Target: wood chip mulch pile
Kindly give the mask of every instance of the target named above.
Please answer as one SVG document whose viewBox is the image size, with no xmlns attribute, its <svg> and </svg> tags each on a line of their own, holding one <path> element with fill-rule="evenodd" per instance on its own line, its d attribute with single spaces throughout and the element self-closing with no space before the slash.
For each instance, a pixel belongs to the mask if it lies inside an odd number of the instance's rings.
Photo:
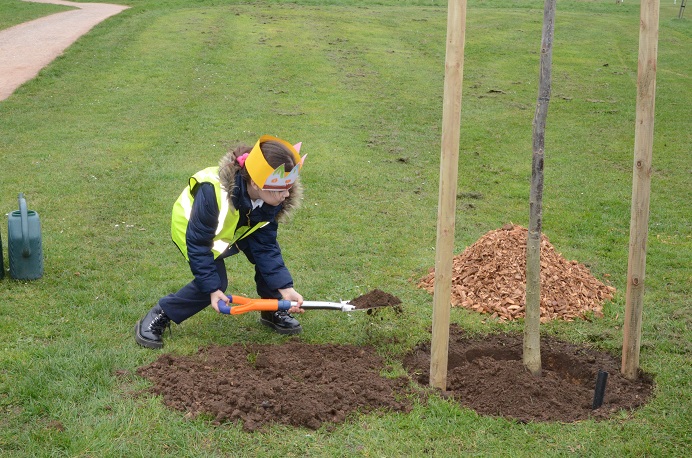
<svg viewBox="0 0 692 458">
<path fill-rule="evenodd" d="M 454 257 L 452 281 L 452 306 L 465 308 L 490 315 L 501 320 L 514 320 L 525 316 L 526 258 L 527 228 L 508 224 L 497 230 L 488 232 L 462 253 Z M 569 261 L 556 252 L 546 236 L 542 235 L 541 246 L 541 322 L 557 319 L 569 321 L 586 316 L 591 313 L 596 317 L 602 317 L 602 302 L 613 298 L 615 288 L 605 284 L 593 277 L 587 267 L 575 261 Z M 435 274 L 433 268 L 428 275 L 421 279 L 418 286 L 432 293 L 434 289 Z"/>
</svg>

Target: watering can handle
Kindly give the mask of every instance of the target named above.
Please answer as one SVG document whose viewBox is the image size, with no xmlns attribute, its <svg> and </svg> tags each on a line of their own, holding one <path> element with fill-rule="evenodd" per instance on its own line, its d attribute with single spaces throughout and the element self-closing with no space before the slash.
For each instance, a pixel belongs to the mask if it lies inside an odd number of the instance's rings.
<svg viewBox="0 0 692 458">
<path fill-rule="evenodd" d="M 23 193 L 19 193 L 18 199 L 19 203 L 19 208 L 21 216 L 22 243 L 22 255 L 25 257 L 30 257 L 31 253 L 29 237 L 28 213 L 26 201 Z"/>
</svg>

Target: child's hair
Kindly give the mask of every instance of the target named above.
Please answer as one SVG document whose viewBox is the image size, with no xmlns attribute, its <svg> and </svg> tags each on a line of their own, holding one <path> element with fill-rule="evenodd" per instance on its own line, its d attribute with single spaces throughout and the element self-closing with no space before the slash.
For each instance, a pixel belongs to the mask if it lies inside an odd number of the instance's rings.
<svg viewBox="0 0 692 458">
<path fill-rule="evenodd" d="M 222 183 L 231 181 L 227 178 L 239 172 L 249 186 L 252 180 L 247 170 L 238 163 L 237 159 L 252 150 L 252 146 L 240 145 L 223 157 L 220 164 L 219 174 Z M 295 165 L 293 153 L 280 143 L 273 141 L 266 141 L 261 144 L 261 150 L 267 162 L 271 167 L 276 168 L 283 164 L 286 172 L 290 172 Z"/>
</svg>

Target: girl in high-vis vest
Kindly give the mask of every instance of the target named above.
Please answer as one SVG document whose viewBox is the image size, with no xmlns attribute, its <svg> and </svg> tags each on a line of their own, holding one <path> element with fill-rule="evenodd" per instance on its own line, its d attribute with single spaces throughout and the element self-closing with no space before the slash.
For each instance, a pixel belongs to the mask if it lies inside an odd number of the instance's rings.
<svg viewBox="0 0 692 458">
<path fill-rule="evenodd" d="M 173 240 L 189 263 L 194 279 L 177 292 L 163 297 L 135 326 L 135 339 L 138 344 L 150 348 L 161 348 L 163 331 L 172 321 L 178 324 L 210 305 L 218 312 L 218 300 L 228 303 L 229 299 L 224 293 L 229 284 L 223 258 L 242 252 L 255 267 L 255 281 L 259 297 L 291 300 L 299 304 L 286 312 L 261 312 L 260 322 L 281 334 L 297 334 L 303 329 L 291 313 L 302 313 L 303 298 L 294 288 L 292 277 L 283 260 L 277 238 L 278 222 L 286 218 L 299 205 L 302 189 L 297 180 L 305 158 L 299 156 L 300 144 L 294 145 L 275 137 L 262 136 L 253 147 L 241 146 L 223 156 L 218 166 L 201 170 L 191 177 L 187 186 L 174 204 L 171 222 L 171 234 Z"/>
</svg>

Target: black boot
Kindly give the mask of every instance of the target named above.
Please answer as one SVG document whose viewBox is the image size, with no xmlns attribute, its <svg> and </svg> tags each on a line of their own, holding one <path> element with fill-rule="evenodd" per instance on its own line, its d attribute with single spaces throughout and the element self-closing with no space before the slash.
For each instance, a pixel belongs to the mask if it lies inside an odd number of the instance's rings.
<svg viewBox="0 0 692 458">
<path fill-rule="evenodd" d="M 269 327 L 281 334 L 297 334 L 301 332 L 302 328 L 299 322 L 291 315 L 287 312 L 283 311 L 278 311 L 276 312 L 261 312 L 260 322 L 264 325 Z"/>
<path fill-rule="evenodd" d="M 135 327 L 135 339 L 138 344 L 147 348 L 158 349 L 163 347 L 162 335 L 166 327 L 170 327 L 170 319 L 158 304 L 147 313 L 147 315 L 138 322 Z"/>
</svg>

